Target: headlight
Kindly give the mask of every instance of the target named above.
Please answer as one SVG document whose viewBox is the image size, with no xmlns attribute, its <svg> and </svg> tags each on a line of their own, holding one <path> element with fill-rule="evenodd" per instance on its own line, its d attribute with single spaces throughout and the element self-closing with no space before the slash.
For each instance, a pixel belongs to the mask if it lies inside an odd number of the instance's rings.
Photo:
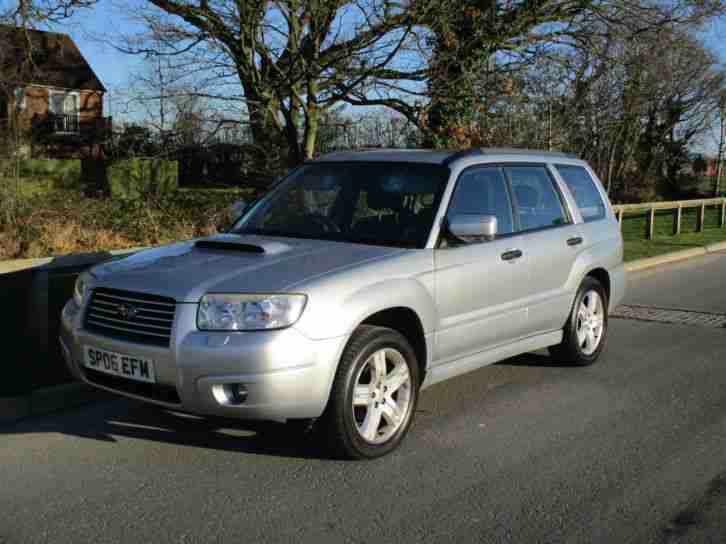
<svg viewBox="0 0 726 544">
<path fill-rule="evenodd" d="M 306 295 L 296 294 L 278 294 L 250 295 L 228 294 L 207 294 L 200 301 L 197 317 L 197 326 L 201 330 L 247 331 L 252 330 L 264 330 L 284 328 L 292 325 L 298 320 L 304 309 L 307 299 Z"/>
<path fill-rule="evenodd" d="M 87 287 L 86 282 L 82 275 L 79 275 L 75 283 L 73 297 L 76 304 L 81 307 L 85 298 Z"/>
</svg>

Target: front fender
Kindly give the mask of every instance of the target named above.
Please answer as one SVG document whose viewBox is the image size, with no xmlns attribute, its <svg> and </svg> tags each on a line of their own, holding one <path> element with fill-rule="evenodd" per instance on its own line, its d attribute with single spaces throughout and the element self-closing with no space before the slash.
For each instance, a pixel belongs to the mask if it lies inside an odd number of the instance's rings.
<svg viewBox="0 0 726 544">
<path fill-rule="evenodd" d="M 403 279 L 384 282 L 366 287 L 348 297 L 345 304 L 352 312 L 351 319 L 348 323 L 347 329 L 350 334 L 364 321 L 372 315 L 384 310 L 396 307 L 403 307 L 411 310 L 418 316 L 425 335 L 433 331 L 438 318 L 433 296 L 421 283 L 414 279 Z"/>
<path fill-rule="evenodd" d="M 417 278 L 401 278 L 385 280 L 366 286 L 338 297 L 325 297 L 324 301 L 311 297 L 310 308 L 306 309 L 304 317 L 296 326 L 303 334 L 313 339 L 321 339 L 349 335 L 367 318 L 373 314 L 390 308 L 401 307 L 410 309 L 419 317 L 425 334 L 434 330 L 437 317 L 431 286 L 425 284 Z"/>
</svg>

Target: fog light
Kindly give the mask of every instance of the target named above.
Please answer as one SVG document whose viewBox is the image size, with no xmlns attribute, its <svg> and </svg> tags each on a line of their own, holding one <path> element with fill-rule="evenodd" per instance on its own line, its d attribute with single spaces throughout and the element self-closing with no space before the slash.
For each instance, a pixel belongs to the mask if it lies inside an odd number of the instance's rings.
<svg viewBox="0 0 726 544">
<path fill-rule="evenodd" d="M 218 403 L 225 405 L 241 405 L 247 400 L 248 392 L 245 384 L 231 383 L 213 386 L 213 393 Z"/>
</svg>

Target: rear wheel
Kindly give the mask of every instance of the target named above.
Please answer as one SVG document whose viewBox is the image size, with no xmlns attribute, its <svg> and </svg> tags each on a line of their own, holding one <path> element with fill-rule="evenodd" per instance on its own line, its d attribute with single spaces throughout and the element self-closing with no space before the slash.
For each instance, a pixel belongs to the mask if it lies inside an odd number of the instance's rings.
<svg viewBox="0 0 726 544">
<path fill-rule="evenodd" d="M 550 353 L 556 361 L 566 364 L 580 366 L 590 365 L 596 361 L 604 348 L 607 334 L 608 322 L 608 301 L 606 292 L 600 283 L 593 278 L 587 277 L 582 283 L 578 291 L 569 317 L 564 329 L 563 341 L 558 345 L 549 348 Z"/>
<path fill-rule="evenodd" d="M 361 326 L 353 335 L 341 359 L 334 382 L 329 403 L 322 421 L 331 448 L 340 456 L 355 459 L 374 458 L 387 454 L 400 444 L 411 425 L 418 397 L 419 374 L 417 361 L 413 350 L 407 340 L 399 332 L 383 327 Z"/>
</svg>

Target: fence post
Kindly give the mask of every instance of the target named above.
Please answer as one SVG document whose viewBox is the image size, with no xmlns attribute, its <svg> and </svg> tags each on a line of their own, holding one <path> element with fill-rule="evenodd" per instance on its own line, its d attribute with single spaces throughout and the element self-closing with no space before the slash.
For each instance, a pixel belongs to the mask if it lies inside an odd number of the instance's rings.
<svg viewBox="0 0 726 544">
<path fill-rule="evenodd" d="M 622 230 L 623 215 L 623 211 L 621 208 L 618 212 L 617 216 L 620 227 Z"/>
<path fill-rule="evenodd" d="M 704 228 L 705 218 L 705 204 L 701 204 L 700 208 L 698 209 L 697 216 L 696 231 L 698 232 L 702 232 Z"/>
<path fill-rule="evenodd" d="M 646 239 L 652 240 L 654 236 L 655 218 L 655 208 L 651 208 L 649 211 L 646 222 Z"/>
<path fill-rule="evenodd" d="M 682 208 L 680 205 L 674 210 L 673 221 L 673 235 L 675 236 L 679 235 L 681 231 L 682 215 Z"/>
<path fill-rule="evenodd" d="M 720 228 L 724 228 L 726 225 L 726 199 L 724 200 L 723 200 L 721 204 L 720 215 L 720 219 L 719 224 Z"/>
</svg>

